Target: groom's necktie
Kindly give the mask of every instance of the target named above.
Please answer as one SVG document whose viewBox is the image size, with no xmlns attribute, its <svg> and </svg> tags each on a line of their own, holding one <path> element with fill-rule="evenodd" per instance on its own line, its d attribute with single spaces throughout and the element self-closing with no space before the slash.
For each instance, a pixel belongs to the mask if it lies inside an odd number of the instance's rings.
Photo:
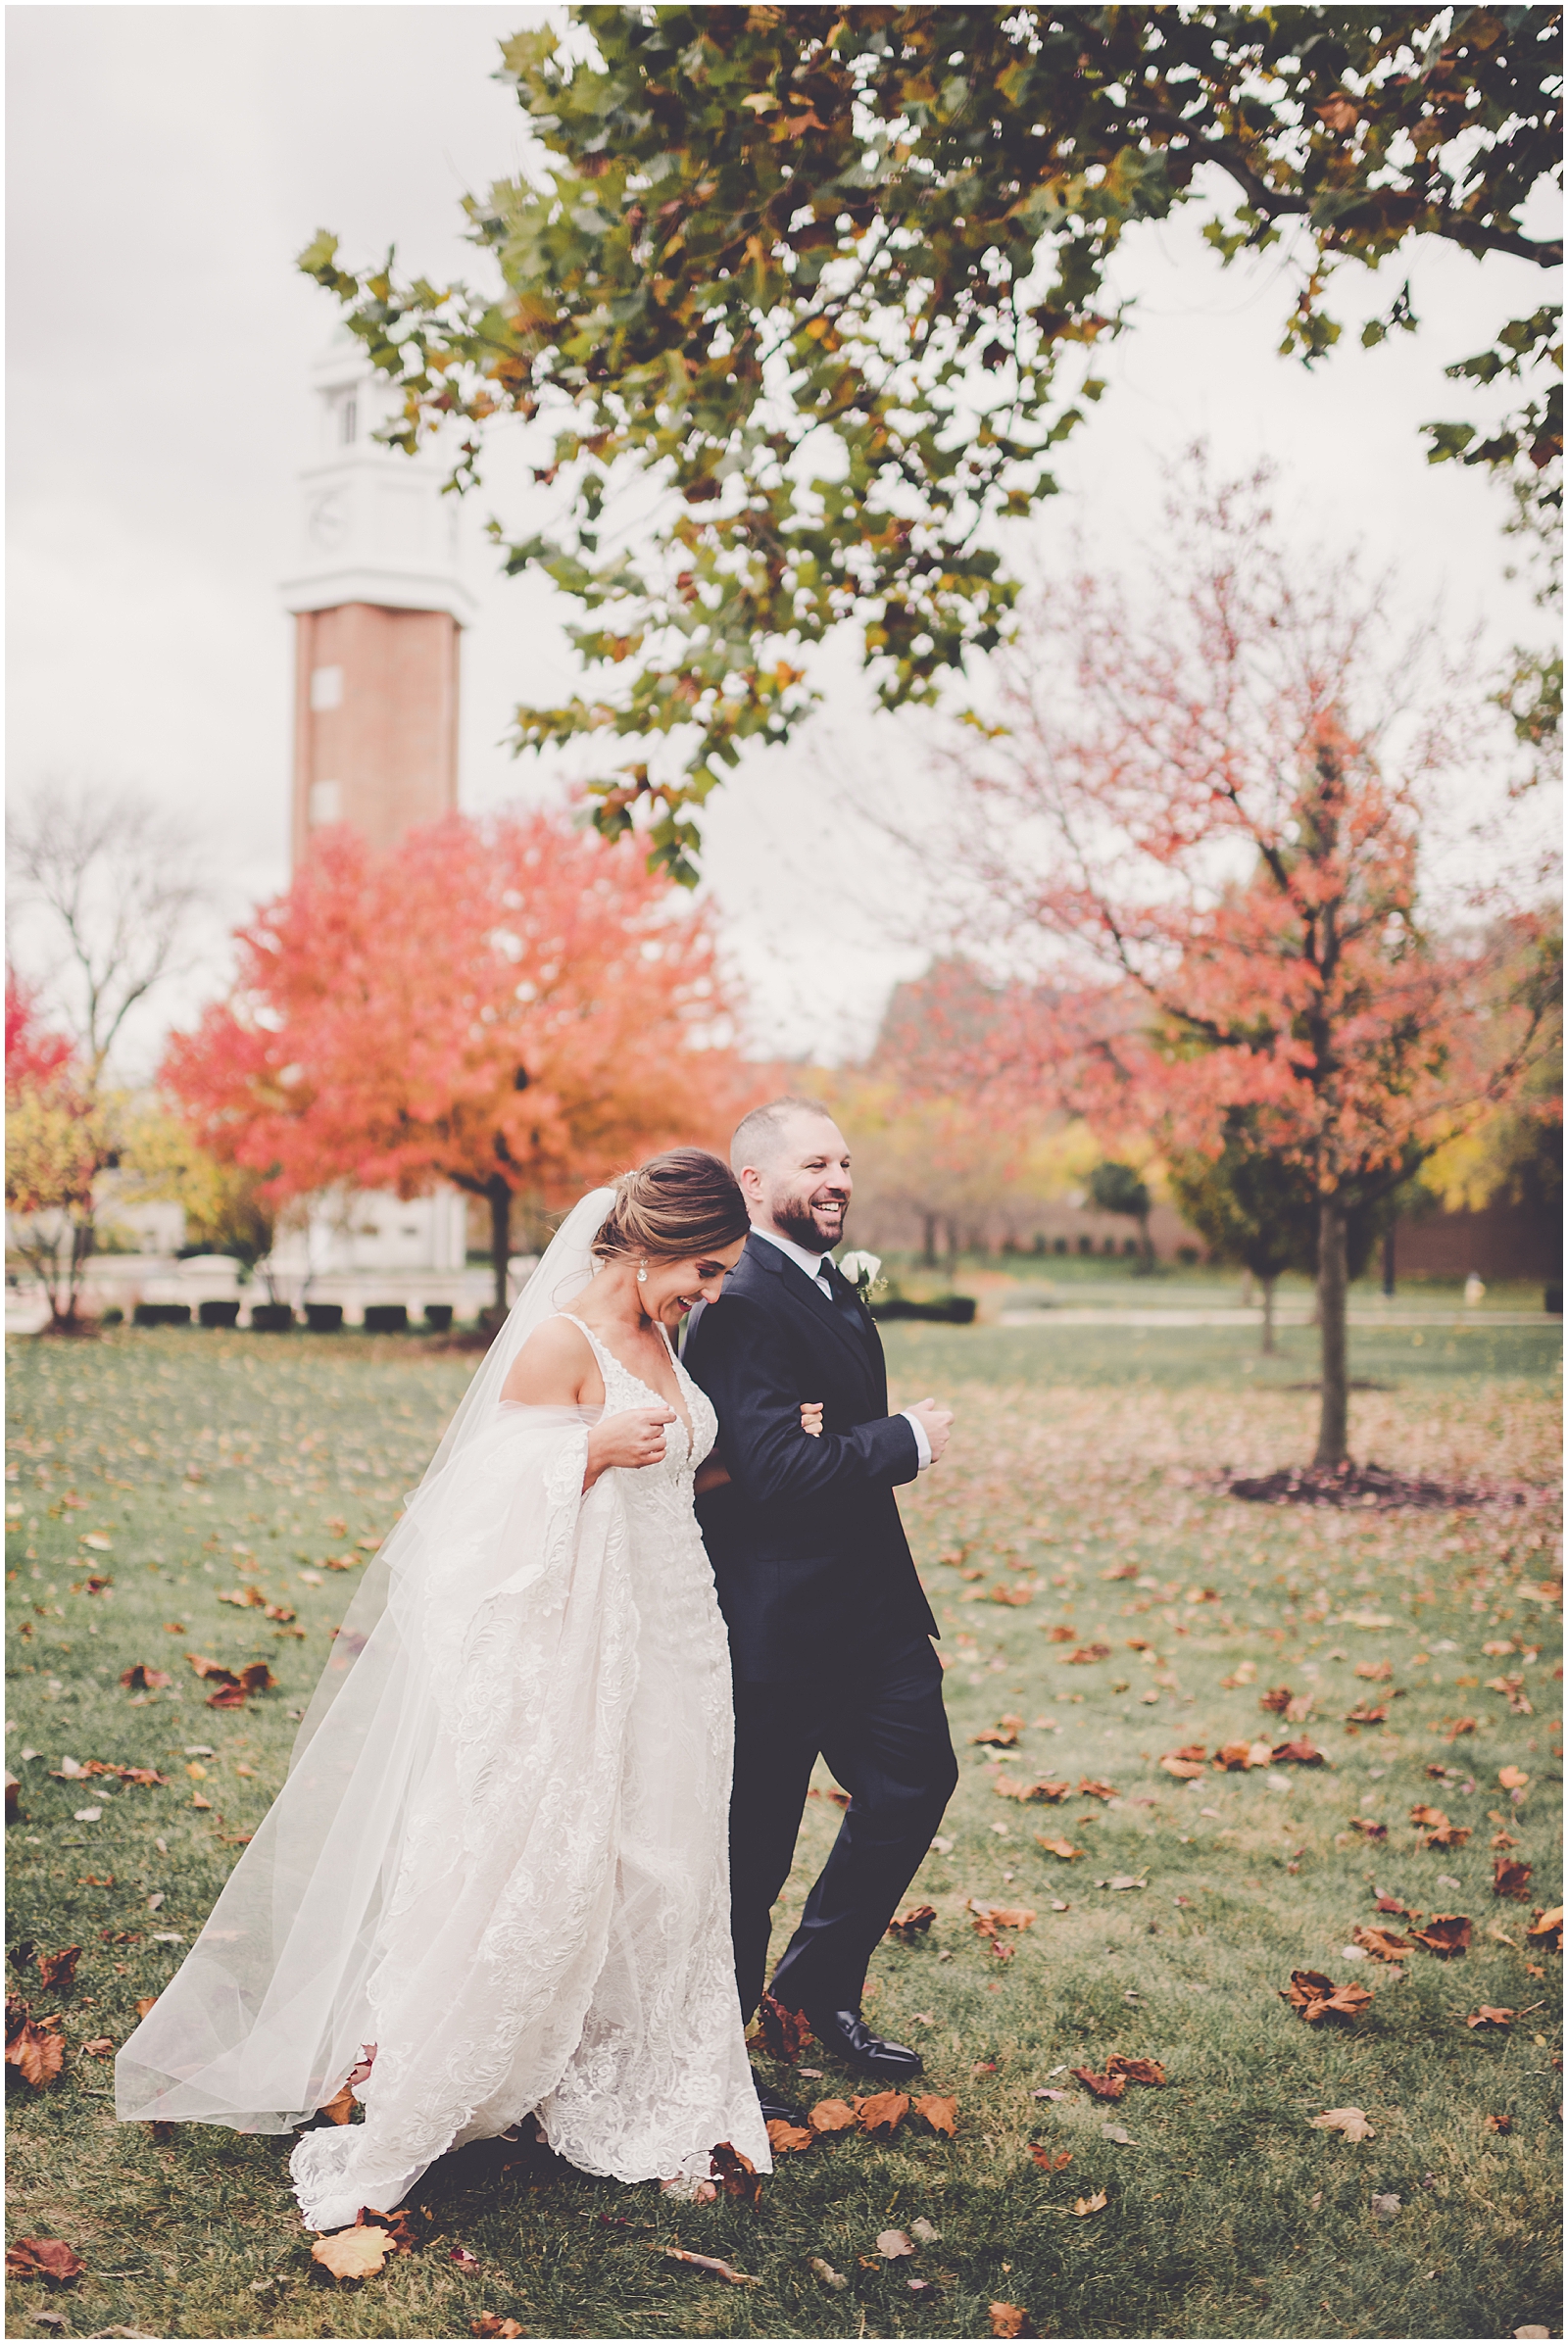
<svg viewBox="0 0 1568 2344">
<path fill-rule="evenodd" d="M 863 1328 L 860 1312 L 853 1292 L 848 1283 L 838 1271 L 830 1256 L 825 1254 L 820 1265 L 819 1276 L 826 1284 L 829 1297 L 840 1314 L 859 1331 Z"/>
</svg>

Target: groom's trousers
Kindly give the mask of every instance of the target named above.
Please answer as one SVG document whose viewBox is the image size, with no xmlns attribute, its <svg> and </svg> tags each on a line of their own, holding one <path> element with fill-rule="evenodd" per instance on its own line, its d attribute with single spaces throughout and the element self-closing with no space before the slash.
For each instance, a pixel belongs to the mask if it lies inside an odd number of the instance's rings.
<svg viewBox="0 0 1568 2344">
<path fill-rule="evenodd" d="M 749 2019 L 762 1997 L 772 1905 L 789 1876 L 813 1763 L 821 1755 L 851 1800 L 829 1858 L 808 1897 L 803 1918 L 773 1976 L 772 1992 L 789 2009 L 858 2009 L 869 1959 L 921 1862 L 958 1779 L 941 1692 L 942 1669 L 927 1636 L 818 1681 L 735 1684 L 736 1737 L 730 1833 L 732 1919 L 737 1978 L 743 2015 Z"/>
</svg>

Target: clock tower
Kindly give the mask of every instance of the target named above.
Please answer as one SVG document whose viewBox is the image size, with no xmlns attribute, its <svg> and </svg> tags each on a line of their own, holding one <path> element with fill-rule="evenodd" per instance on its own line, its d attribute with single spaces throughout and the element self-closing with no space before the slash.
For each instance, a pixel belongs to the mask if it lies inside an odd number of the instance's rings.
<svg viewBox="0 0 1568 2344">
<path fill-rule="evenodd" d="M 312 371 L 318 407 L 317 460 L 302 472 L 302 559 L 283 591 L 296 627 L 292 856 L 297 869 L 317 830 L 347 821 L 376 849 L 387 848 L 408 828 L 456 807 L 460 632 L 474 616 L 474 603 L 459 572 L 459 501 L 441 494 L 444 466 L 431 451 L 411 459 L 377 442 L 372 434 L 392 410 L 393 396 L 345 326 Z"/>
</svg>

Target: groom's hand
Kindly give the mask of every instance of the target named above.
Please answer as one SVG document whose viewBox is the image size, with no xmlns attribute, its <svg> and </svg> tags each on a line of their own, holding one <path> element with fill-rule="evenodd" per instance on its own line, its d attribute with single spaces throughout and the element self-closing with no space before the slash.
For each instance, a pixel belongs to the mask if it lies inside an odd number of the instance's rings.
<svg viewBox="0 0 1568 2344">
<path fill-rule="evenodd" d="M 919 1419 L 928 1441 L 933 1463 L 941 1457 L 947 1444 L 953 1420 L 953 1411 L 938 1406 L 934 1399 L 928 1396 L 910 1407 L 906 1413 Z"/>
</svg>

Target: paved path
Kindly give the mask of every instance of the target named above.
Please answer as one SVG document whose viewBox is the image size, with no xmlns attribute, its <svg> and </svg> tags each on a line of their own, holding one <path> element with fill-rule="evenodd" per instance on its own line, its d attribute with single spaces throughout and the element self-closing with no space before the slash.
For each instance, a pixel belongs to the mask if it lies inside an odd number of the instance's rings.
<svg viewBox="0 0 1568 2344">
<path fill-rule="evenodd" d="M 1002 1311 L 998 1323 L 1008 1328 L 1117 1326 L 1134 1328 L 1262 1327 L 1261 1311 L 1238 1306 L 1197 1308 L 1147 1306 L 1048 1306 Z M 1554 1326 L 1560 1322 L 1544 1312 L 1463 1310 L 1451 1312 L 1352 1308 L 1348 1315 L 1348 1326 L 1361 1329 L 1413 1328 L 1437 1332 L 1530 1326 Z M 1307 1327 L 1314 1323 L 1307 1308 L 1287 1306 L 1275 1308 L 1275 1329 Z"/>
</svg>

